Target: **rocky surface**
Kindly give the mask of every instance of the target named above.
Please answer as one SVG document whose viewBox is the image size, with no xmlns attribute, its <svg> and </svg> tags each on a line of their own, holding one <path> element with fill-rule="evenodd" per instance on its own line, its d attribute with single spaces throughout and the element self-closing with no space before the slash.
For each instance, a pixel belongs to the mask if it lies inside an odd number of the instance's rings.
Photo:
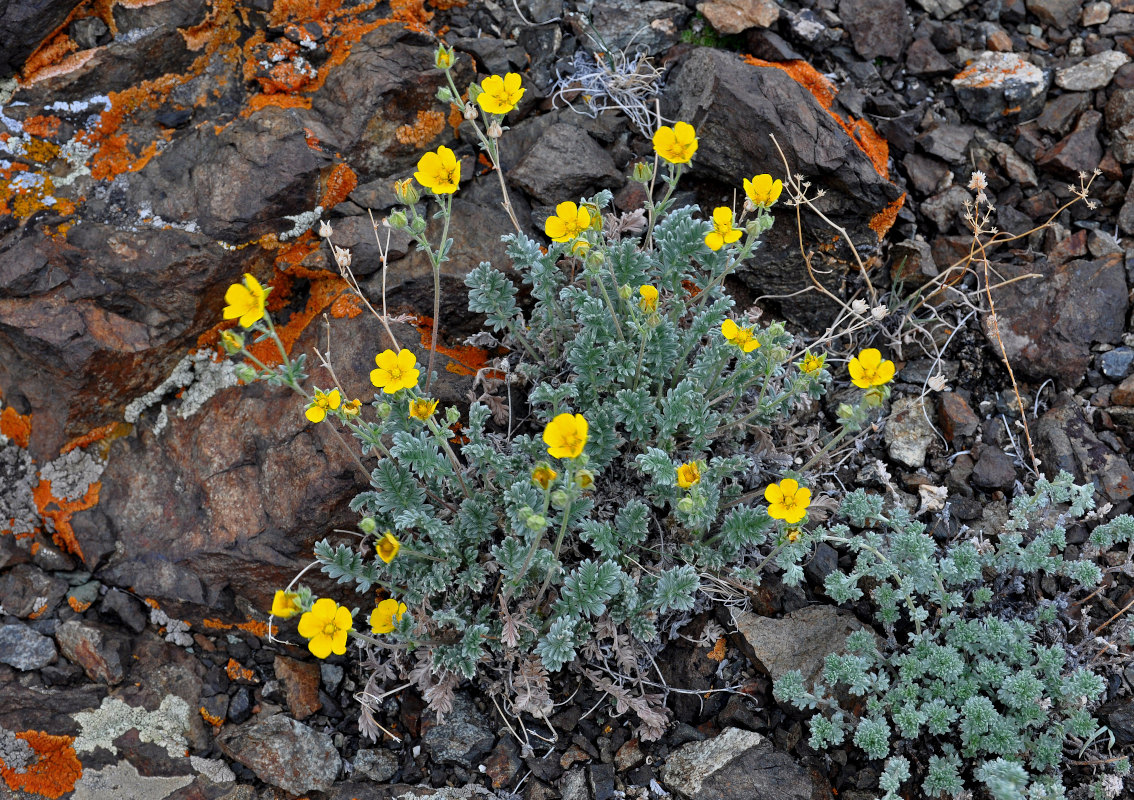
<svg viewBox="0 0 1134 800">
<path fill-rule="evenodd" d="M 496 184 L 434 98 L 440 75 L 430 67 L 437 32 L 463 54 L 458 86 L 488 72 L 521 71 L 529 91 L 504 137 L 504 163 L 521 223 L 534 233 L 554 203 L 607 187 L 623 213 L 642 201 L 624 176 L 636 160 L 653 157 L 648 139 L 621 116 L 584 117 L 550 102 L 556 75 L 571 73 L 576 52 L 640 47 L 666 75 L 662 114 L 694 122 L 702 140 L 679 201 L 723 204 L 743 176 L 784 170 L 772 133 L 793 172 L 805 176 L 817 209 L 851 235 L 876 290 L 929 291 L 945 276 L 983 305 L 984 265 L 967 263 L 972 170 L 983 172 L 998 229 L 1021 238 L 988 251 L 997 317 L 958 314 L 924 360 L 892 312 L 875 342 L 901 363 L 894 398 L 844 477 L 918 513 L 943 538 L 995 527 L 1017 485 L 1028 483 L 1025 419 L 1042 469 L 1095 482 L 1112 512 L 1128 510 L 1134 490 L 1134 339 L 1128 319 L 1134 213 L 1134 8 L 1125 3 L 812 0 L 753 0 L 471 3 L 400 1 L 389 3 L 15 0 L 0 5 L 0 779 L 0 795 L 31 774 L 44 779 L 19 797 L 265 800 L 288 792 L 320 800 L 507 797 L 518 786 L 523 800 L 747 796 L 877 796 L 877 770 L 848 747 L 821 763 L 807 746 L 798 716 L 773 701 L 768 678 L 802 665 L 810 677 L 868 615 L 830 607 L 819 588 L 840 554 L 820 547 L 805 568 L 808 587 L 762 586 L 715 646 L 678 641 L 658 659 L 662 679 L 697 694 L 670 694 L 674 725 L 661 742 L 640 742 L 594 687 L 564 686 L 550 720 L 530 720 L 529 750 L 478 690 L 462 690 L 449 717 L 435 720 L 412 687 L 385 698 L 378 744 L 359 736 L 355 698 L 367 678 L 353 653 L 315 664 L 288 623 L 268 642 L 265 612 L 273 592 L 306 564 L 313 541 L 352 519 L 345 505 L 366 479 L 326 426 L 308 426 L 292 396 L 264 386 L 242 387 L 216 356 L 224 288 L 249 271 L 273 287 L 272 307 L 294 355 L 327 345 L 322 316 L 332 319 L 334 366 L 351 392 L 367 397 L 366 373 L 386 333 L 351 301 L 315 225 L 328 219 L 373 302 L 385 284 L 399 342 L 424 357 L 431 301 L 429 266 L 396 234 L 382 275 L 368 208 L 380 219 L 395 205 L 391 182 L 409 175 L 422 152 L 445 143 L 463 157 L 463 184 L 454 206 L 456 246 L 444 269 L 439 397 L 461 403 L 492 353 L 458 346 L 479 325 L 464 312 L 463 273 L 485 258 L 506 267 L 498 234 L 509 227 Z M 732 287 L 742 305 L 822 329 L 838 304 L 813 293 L 796 239 L 794 209 L 781 201 L 768 242 Z M 816 279 L 840 299 L 870 296 L 850 251 L 819 215 L 805 209 L 801 220 Z M 1114 669 L 1103 714 L 1122 744 L 1131 742 L 1131 676 Z M 1120 573 L 1085 610 L 1096 628 L 1130 602 Z M 1073 201 L 1080 173 L 1095 171 L 1092 209 Z M 1001 360 L 1002 344 L 1019 382 L 1024 420 Z"/>
</svg>

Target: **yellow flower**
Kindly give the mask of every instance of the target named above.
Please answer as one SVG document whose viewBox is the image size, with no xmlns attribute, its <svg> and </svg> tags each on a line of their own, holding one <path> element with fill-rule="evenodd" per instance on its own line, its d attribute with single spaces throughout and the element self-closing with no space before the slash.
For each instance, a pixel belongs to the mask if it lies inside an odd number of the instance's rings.
<svg viewBox="0 0 1134 800">
<path fill-rule="evenodd" d="M 806 353 L 800 367 L 801 371 L 807 374 L 812 374 L 817 372 L 823 368 L 825 363 L 825 355 L 817 356 L 810 353 Z"/>
<path fill-rule="evenodd" d="M 358 416 L 361 410 L 361 400 L 356 398 L 343 403 L 341 410 L 344 415 L 348 418 Z"/>
<path fill-rule="evenodd" d="M 482 93 L 476 96 L 477 102 L 485 112 L 495 114 L 505 114 L 514 109 L 524 94 L 526 90 L 521 87 L 521 75 L 510 72 L 503 76 L 493 75 L 484 79 L 481 84 Z"/>
<path fill-rule="evenodd" d="M 394 190 L 396 198 L 401 202 L 410 205 L 414 205 L 420 199 L 420 195 L 412 184 L 413 178 L 406 178 L 403 180 L 394 182 Z"/>
<path fill-rule="evenodd" d="M 321 659 L 325 659 L 332 653 L 339 655 L 344 654 L 349 631 L 353 630 L 353 621 L 351 611 L 344 606 L 340 606 L 331 599 L 323 598 L 315 602 L 310 612 L 303 613 L 298 626 L 298 633 L 309 640 L 308 646 L 311 653 Z"/>
<path fill-rule="evenodd" d="M 407 605 L 391 598 L 380 601 L 372 612 L 369 619 L 371 630 L 375 635 L 385 634 L 394 630 L 395 622 L 399 620 L 407 609 Z"/>
<path fill-rule="evenodd" d="M 548 423 L 542 435 L 543 440 L 548 447 L 548 452 L 551 457 L 558 458 L 576 458 L 581 454 L 587 441 L 588 431 L 588 423 L 582 415 L 563 413 L 555 417 L 552 421 Z"/>
<path fill-rule="evenodd" d="M 655 133 L 652 140 L 656 152 L 663 159 L 671 163 L 678 164 L 688 163 L 698 148 L 698 142 L 694 128 L 686 122 L 677 122 L 672 128 L 668 126 L 661 126 Z"/>
<path fill-rule="evenodd" d="M 782 181 L 778 179 L 773 180 L 772 176 L 768 174 L 757 174 L 751 180 L 743 179 L 743 187 L 746 195 L 753 205 L 762 208 L 770 208 L 776 202 L 782 191 Z"/>
<path fill-rule="evenodd" d="M 546 491 L 558 475 L 556 471 L 546 464 L 538 464 L 531 474 L 533 482 L 541 487 Z"/>
<path fill-rule="evenodd" d="M 447 70 L 452 66 L 454 59 L 454 54 L 452 50 L 447 48 L 443 45 L 440 45 L 435 54 L 435 68 L 442 70 Z"/>
<path fill-rule="evenodd" d="M 713 251 L 718 251 L 723 245 L 735 242 L 742 236 L 742 231 L 732 227 L 733 213 L 729 207 L 717 207 L 713 213 L 713 230 L 708 233 L 705 238 L 706 245 Z"/>
<path fill-rule="evenodd" d="M 687 489 L 700 482 L 701 476 L 699 466 L 697 462 L 685 462 L 677 470 L 677 483 L 680 488 Z"/>
<path fill-rule="evenodd" d="M 245 273 L 243 284 L 231 284 L 225 293 L 225 300 L 227 304 L 223 311 L 223 316 L 225 320 L 239 318 L 239 324 L 246 328 L 250 327 L 256 322 L 263 318 L 265 311 L 265 304 L 267 293 L 253 275 Z"/>
<path fill-rule="evenodd" d="M 796 541 L 800 538 L 802 531 L 798 528 L 792 528 L 788 530 L 786 538 L 788 542 L 794 543 Z"/>
<path fill-rule="evenodd" d="M 378 556 L 387 564 L 391 562 L 396 556 L 400 549 L 400 542 L 390 531 L 386 531 L 381 539 L 375 543 L 375 549 Z"/>
<path fill-rule="evenodd" d="M 567 201 L 556 205 L 556 214 L 545 221 L 545 234 L 555 242 L 568 242 L 580 236 L 588 227 L 591 221 L 590 212 L 584 207 L 579 207 L 573 202 Z"/>
<path fill-rule="evenodd" d="M 722 334 L 726 340 L 741 349 L 744 353 L 748 353 L 760 347 L 760 343 L 755 336 L 751 327 L 744 327 L 738 326 L 732 319 L 727 319 L 722 323 L 721 330 Z"/>
<path fill-rule="evenodd" d="M 811 496 L 810 490 L 799 486 L 797 480 L 786 478 L 776 484 L 769 484 L 764 491 L 765 499 L 769 502 L 768 515 L 775 519 L 781 519 L 791 525 L 799 523 L 804 517 L 810 504 Z"/>
<path fill-rule="evenodd" d="M 222 343 L 227 354 L 234 354 L 243 348 L 244 341 L 242 336 L 230 330 L 223 330 L 221 334 Z"/>
<path fill-rule="evenodd" d="M 326 393 L 316 389 L 312 400 L 305 411 L 306 418 L 313 423 L 318 423 L 324 420 L 328 411 L 338 409 L 341 403 L 341 393 L 336 389 Z"/>
<path fill-rule="evenodd" d="M 437 406 L 439 401 L 435 399 L 415 399 L 410 402 L 409 409 L 410 416 L 423 422 L 429 419 L 433 414 Z"/>
<path fill-rule="evenodd" d="M 587 469 L 580 469 L 575 475 L 575 481 L 578 487 L 583 490 L 587 490 L 594 486 L 594 473 Z"/>
<path fill-rule="evenodd" d="M 289 619 L 301 611 L 301 609 L 297 602 L 298 594 L 293 592 L 286 592 L 282 590 L 277 590 L 274 596 L 271 610 L 271 614 L 282 619 Z"/>
<path fill-rule="evenodd" d="M 381 389 L 388 394 L 392 394 L 403 388 L 414 388 L 417 384 L 420 372 L 416 367 L 416 358 L 410 350 L 402 349 L 396 354 L 389 349 L 375 356 L 377 368 L 370 372 L 370 378 L 374 386 Z"/>
<path fill-rule="evenodd" d="M 460 178 L 461 165 L 452 150 L 444 146 L 439 146 L 436 152 L 426 152 L 418 162 L 414 177 L 420 184 L 438 194 L 452 194 L 458 189 Z"/>
<path fill-rule="evenodd" d="M 892 380 L 895 373 L 895 364 L 889 360 L 883 360 L 879 351 L 873 348 L 869 348 L 860 352 L 857 357 L 852 358 L 848 366 L 848 370 L 855 386 L 866 389 L 884 385 Z"/>
<path fill-rule="evenodd" d="M 639 289 L 640 298 L 639 303 L 641 309 L 647 313 L 652 313 L 656 311 L 658 302 L 659 294 L 658 290 L 654 287 L 650 285 L 642 285 Z"/>
</svg>

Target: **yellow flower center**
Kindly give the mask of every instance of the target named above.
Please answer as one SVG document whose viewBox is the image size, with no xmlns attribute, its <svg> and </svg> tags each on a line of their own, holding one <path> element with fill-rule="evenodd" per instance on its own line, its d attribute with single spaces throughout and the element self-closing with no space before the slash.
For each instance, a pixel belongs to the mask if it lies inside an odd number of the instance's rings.
<svg viewBox="0 0 1134 800">
<path fill-rule="evenodd" d="M 393 546 L 389 541 L 383 540 L 378 546 L 378 551 L 380 556 L 385 557 L 391 554 L 393 550 Z"/>
<path fill-rule="evenodd" d="M 323 627 L 322 632 L 324 636 L 333 636 L 336 632 L 336 628 L 335 623 L 333 621 L 326 623 Z"/>
<path fill-rule="evenodd" d="M 733 340 L 736 345 L 742 347 L 746 344 L 752 341 L 753 337 L 752 330 L 745 328 L 740 328 Z"/>
<path fill-rule="evenodd" d="M 403 373 L 400 366 L 393 366 L 388 371 L 390 376 L 391 382 L 396 382 L 402 380 Z"/>
</svg>

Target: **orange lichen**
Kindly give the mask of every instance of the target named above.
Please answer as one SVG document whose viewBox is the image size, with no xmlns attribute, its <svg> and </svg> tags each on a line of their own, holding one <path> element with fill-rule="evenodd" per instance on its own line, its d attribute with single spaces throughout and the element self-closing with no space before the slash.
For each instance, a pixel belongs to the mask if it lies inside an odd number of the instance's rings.
<svg viewBox="0 0 1134 800">
<path fill-rule="evenodd" d="M 804 88 L 808 90 L 870 160 L 877 172 L 884 178 L 889 180 L 888 165 L 888 144 L 884 138 L 878 135 L 867 121 L 852 118 L 844 119 L 831 108 L 837 92 L 832 83 L 807 62 L 799 60 L 780 62 L 772 62 L 763 60 L 747 54 L 742 59 L 751 66 L 776 68 L 785 72 Z"/>
<path fill-rule="evenodd" d="M 22 415 L 16 412 L 13 407 L 7 406 L 0 413 L 0 433 L 8 438 L 18 446 L 24 448 L 28 447 L 32 427 L 31 415 Z"/>
<path fill-rule="evenodd" d="M 448 124 L 452 130 L 454 135 L 459 137 L 459 129 L 465 120 L 462 113 L 456 104 L 451 103 L 448 118 Z M 462 99 L 467 103 L 467 92 Z"/>
<path fill-rule="evenodd" d="M 70 55 L 78 51 L 78 46 L 66 33 L 60 32 L 46 41 L 25 61 L 21 74 L 21 80 L 24 84 L 34 82 L 38 73 L 56 66 Z"/>
<path fill-rule="evenodd" d="M 160 606 L 157 600 L 153 598 L 145 597 L 147 598 L 143 598 L 143 602 L 150 607 L 154 609 L 160 609 Z"/>
<path fill-rule="evenodd" d="M 439 111 L 418 111 L 415 123 L 399 126 L 395 131 L 395 136 L 398 141 L 404 144 L 412 144 L 415 148 L 424 149 L 441 133 L 445 126 L 446 120 L 445 114 Z"/>
<path fill-rule="evenodd" d="M 340 319 L 357 317 L 362 311 L 362 304 L 358 296 L 350 293 L 344 293 L 337 298 L 330 306 L 330 312 L 331 316 Z"/>
<path fill-rule="evenodd" d="M 63 447 L 60 452 L 64 454 L 76 448 L 84 448 L 99 442 L 109 442 L 129 434 L 132 430 L 132 425 L 122 422 L 113 422 L 93 429 L 87 433 L 69 440 Z"/>
<path fill-rule="evenodd" d="M 231 680 L 237 680 L 252 681 L 255 676 L 254 671 L 244 667 L 231 656 L 225 668 L 226 672 Z"/>
<path fill-rule="evenodd" d="M 260 93 L 252 96 L 247 102 L 246 108 L 240 113 L 244 116 L 248 116 L 265 107 L 272 106 L 283 108 L 296 108 L 311 109 L 311 97 L 298 96 L 285 94 L 264 94 Z"/>
<path fill-rule="evenodd" d="M 101 487 L 101 482 L 93 482 L 88 488 L 84 496 L 78 500 L 70 501 L 59 499 L 52 494 L 50 480 L 42 479 L 33 490 L 33 499 L 42 518 L 51 521 L 54 527 L 52 537 L 57 546 L 81 559 L 84 558 L 81 549 L 70 523 L 70 519 L 75 512 L 91 508 L 97 504 Z"/>
<path fill-rule="evenodd" d="M 69 596 L 67 600 L 69 607 L 77 613 L 83 613 L 90 607 L 92 603 L 88 601 L 86 602 L 78 600 L 75 596 Z"/>
<path fill-rule="evenodd" d="M 45 732 L 29 730 L 15 733 L 16 738 L 24 740 L 37 755 L 36 762 L 21 769 L 9 768 L 0 758 L 0 776 L 11 790 L 45 797 L 54 800 L 73 790 L 83 771 L 73 745 L 74 738 L 69 736 L 53 736 Z"/>
<path fill-rule="evenodd" d="M 868 225 L 875 232 L 880 242 L 883 239 L 894 223 L 906 199 L 906 192 L 879 212 L 873 216 Z"/>
<path fill-rule="evenodd" d="M 424 6 L 424 0 L 391 0 L 392 19 L 405 23 L 406 28 L 412 31 L 425 34 L 431 33 L 427 25 L 433 19 L 433 13 L 426 10 Z"/>
<path fill-rule="evenodd" d="M 481 348 L 469 345 L 460 345 L 453 347 L 446 347 L 439 344 L 436 349 L 437 354 L 448 357 L 451 361 L 446 366 L 447 371 L 460 375 L 476 375 L 478 371 L 486 367 L 489 360 L 489 355 L 487 351 Z M 420 316 L 415 318 L 413 323 L 420 335 L 421 346 L 426 354 L 431 348 L 433 319 L 425 316 Z"/>
<path fill-rule="evenodd" d="M 35 115 L 29 117 L 23 121 L 23 128 L 24 132 L 32 136 L 43 138 L 55 136 L 59 131 L 62 121 L 59 117 L 48 115 Z"/>
<path fill-rule="evenodd" d="M 178 30 L 185 41 L 187 48 L 192 51 L 198 51 L 220 38 L 228 38 L 215 36 L 222 30 L 226 28 L 234 35 L 238 35 L 234 25 L 228 25 L 234 18 L 234 12 L 236 0 L 213 0 L 211 12 L 202 22 L 195 26 Z"/>
<path fill-rule="evenodd" d="M 706 655 L 708 659 L 719 662 L 724 659 L 726 650 L 726 639 L 722 635 L 716 642 L 714 646 Z"/>
<path fill-rule="evenodd" d="M 214 732 L 218 730 L 224 725 L 224 718 L 209 713 L 207 709 L 203 706 L 199 708 L 199 712 L 203 720 L 214 728 Z"/>
<path fill-rule="evenodd" d="M 429 0 L 431 6 L 439 10 L 449 10 L 453 8 L 464 7 L 467 5 L 467 0 Z"/>
<path fill-rule="evenodd" d="M 207 618 L 202 621 L 203 626 L 209 629 L 216 630 L 226 630 L 239 629 L 253 634 L 258 637 L 263 638 L 269 636 L 269 629 L 267 623 L 256 620 L 250 620 L 240 623 L 228 623 L 216 618 Z M 274 634 L 278 630 L 273 626 L 272 633 Z"/>
<path fill-rule="evenodd" d="M 358 186 L 358 179 L 356 174 L 346 163 L 339 163 L 334 166 L 327 178 L 320 199 L 319 204 L 325 209 L 330 209 L 346 200 L 349 195 Z"/>
</svg>

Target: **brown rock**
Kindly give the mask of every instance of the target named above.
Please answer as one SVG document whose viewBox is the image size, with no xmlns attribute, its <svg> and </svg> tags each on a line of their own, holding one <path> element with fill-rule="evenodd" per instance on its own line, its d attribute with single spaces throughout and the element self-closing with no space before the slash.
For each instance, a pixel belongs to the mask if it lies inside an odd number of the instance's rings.
<svg viewBox="0 0 1134 800">
<path fill-rule="evenodd" d="M 752 28 L 769 28 L 780 18 L 780 7 L 772 0 L 710 0 L 710 2 L 697 3 L 697 9 L 713 27 L 717 31 L 724 34 L 737 34 Z"/>
<path fill-rule="evenodd" d="M 0 575 L 0 605 L 6 613 L 22 618 L 32 618 L 49 617 L 65 596 L 68 588 L 67 582 L 29 564 L 20 564 Z"/>
<path fill-rule="evenodd" d="M 966 400 L 960 394 L 953 392 L 941 392 L 937 398 L 937 408 L 940 427 L 946 438 L 951 442 L 958 436 L 970 436 L 974 434 L 979 426 L 979 419 Z"/>
<path fill-rule="evenodd" d="M 73 620 L 59 625 L 54 636 L 62 654 L 70 661 L 80 666 L 92 681 L 112 685 L 120 684 L 126 675 L 124 662 L 129 651 L 129 641 L 127 637 L 107 626 L 80 620 Z"/>
<path fill-rule="evenodd" d="M 1110 396 L 1110 401 L 1112 405 L 1134 407 L 1134 375 L 1132 375 L 1121 382 L 1118 386 L 1114 388 Z"/>
<path fill-rule="evenodd" d="M 912 37 L 912 29 L 906 3 L 901 0 L 840 0 L 838 8 L 839 17 L 850 36 L 856 52 L 865 59 L 880 57 L 899 59 Z"/>
<path fill-rule="evenodd" d="M 1116 453 L 1098 438 L 1080 410 L 1070 400 L 1062 400 L 1045 414 L 1033 428 L 1036 455 L 1041 461 L 1041 468 L 1048 477 L 1052 477 L 1061 470 L 1073 474 L 1078 482 L 1091 481 L 1113 502 L 1120 502 L 1134 496 L 1134 472 L 1126 458 Z"/>
<path fill-rule="evenodd" d="M 733 615 L 737 628 L 745 643 L 742 647 L 757 666 L 775 681 L 791 670 L 800 670 L 806 686 L 810 686 L 821 676 L 824 660 L 829 653 L 842 653 L 847 635 L 864 627 L 851 613 L 829 606 L 815 604 L 790 613 L 779 619 L 743 612 Z"/>
<path fill-rule="evenodd" d="M 1097 167 L 1102 158 L 1103 151 L 1098 135 L 1102 120 L 1102 115 L 1099 111 L 1089 110 L 1082 113 L 1073 131 L 1050 150 L 1038 157 L 1037 164 L 1060 176 L 1068 178 L 1076 178 L 1080 172 L 1090 173 Z"/>
<path fill-rule="evenodd" d="M 319 697 L 320 679 L 319 665 L 311 662 L 304 662 L 278 655 L 274 661 L 275 676 L 284 686 L 288 708 L 292 715 L 299 720 L 303 720 L 320 710 L 322 703 Z"/>
</svg>

